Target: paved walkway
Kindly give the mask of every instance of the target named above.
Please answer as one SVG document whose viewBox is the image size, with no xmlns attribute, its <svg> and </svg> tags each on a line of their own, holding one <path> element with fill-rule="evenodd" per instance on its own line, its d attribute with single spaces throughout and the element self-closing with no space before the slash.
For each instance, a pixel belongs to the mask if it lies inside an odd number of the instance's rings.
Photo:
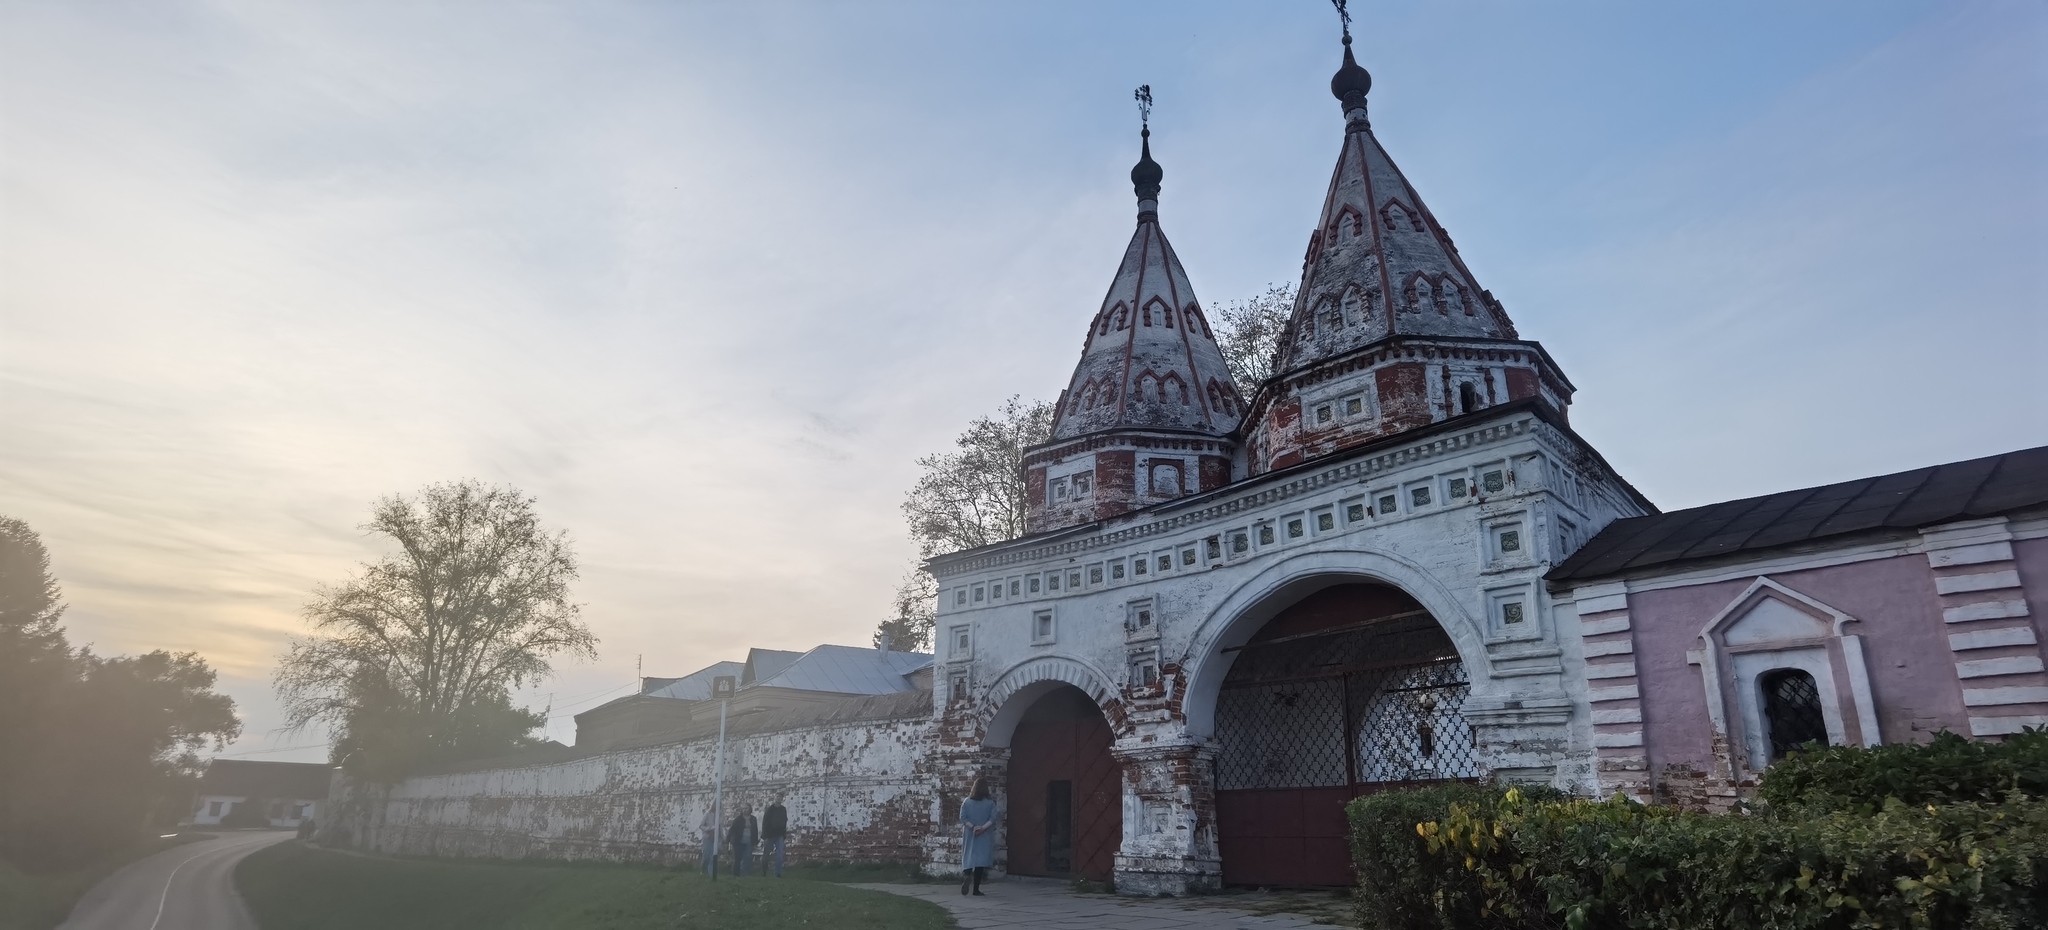
<svg viewBox="0 0 2048 930">
<path fill-rule="evenodd" d="M 1005 930 L 1241 930 L 1329 930 L 1304 918 L 1284 915 L 1259 916 L 1210 904 L 1177 903 L 1173 900 L 1075 894 L 1066 882 L 1011 878 L 984 885 L 984 897 L 962 896 L 953 884 L 862 884 L 853 886 L 932 901 L 952 913 L 963 930 L 994 928 Z"/>
<path fill-rule="evenodd" d="M 235 866 L 249 853 L 295 836 L 291 831 L 224 832 L 219 838 L 172 847 L 128 865 L 100 882 L 80 900 L 60 930 L 256 930 L 231 882 Z"/>
</svg>

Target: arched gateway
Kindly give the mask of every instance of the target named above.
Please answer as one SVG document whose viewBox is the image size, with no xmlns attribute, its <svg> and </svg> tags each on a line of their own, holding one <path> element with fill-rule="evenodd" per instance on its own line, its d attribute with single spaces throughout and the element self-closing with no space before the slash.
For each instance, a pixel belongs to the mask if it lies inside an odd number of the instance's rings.
<svg viewBox="0 0 2048 930">
<path fill-rule="evenodd" d="M 1461 712 L 1470 682 L 1451 638 L 1422 605 L 1395 587 L 1352 581 L 1315 591 L 1280 611 L 1241 646 L 1226 651 L 1232 658 L 1215 704 L 1215 800 L 1224 882 L 1235 885 L 1335 885 L 1351 883 L 1343 806 L 1351 799 L 1384 788 L 1482 777 L 1485 773 L 1472 733 Z"/>
</svg>

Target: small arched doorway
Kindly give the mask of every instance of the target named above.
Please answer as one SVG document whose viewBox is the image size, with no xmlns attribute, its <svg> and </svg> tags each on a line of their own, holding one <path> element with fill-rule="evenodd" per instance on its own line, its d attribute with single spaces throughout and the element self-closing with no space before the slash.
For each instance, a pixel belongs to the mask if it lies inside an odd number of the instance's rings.
<svg viewBox="0 0 2048 930">
<path fill-rule="evenodd" d="M 1401 590 L 1381 584 L 1347 583 L 1323 588 L 1279 612 L 1236 652 L 1216 700 L 1216 798 L 1223 880 L 1230 884 L 1299 886 L 1352 884 L 1344 806 L 1351 798 L 1389 788 L 1482 777 L 1486 774 L 1461 711 L 1470 684 L 1451 639 L 1427 610 Z"/>
<path fill-rule="evenodd" d="M 1097 704 L 1080 689 L 1064 684 L 1039 696 L 1023 713 L 1010 740 L 1007 794 L 1008 871 L 1013 874 L 1110 880 L 1121 839 L 1121 769 L 1110 752 L 1114 734 Z"/>
</svg>

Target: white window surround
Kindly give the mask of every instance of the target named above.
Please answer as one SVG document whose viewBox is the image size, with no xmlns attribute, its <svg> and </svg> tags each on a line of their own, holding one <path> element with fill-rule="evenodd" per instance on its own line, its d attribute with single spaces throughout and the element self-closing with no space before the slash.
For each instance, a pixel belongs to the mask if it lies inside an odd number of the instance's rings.
<svg viewBox="0 0 2048 930">
<path fill-rule="evenodd" d="M 972 658 L 972 646 L 971 625 L 958 625 L 950 628 L 950 640 L 949 657 L 954 660 L 964 660 Z"/>
<path fill-rule="evenodd" d="M 1811 674 L 1821 696 L 1823 715 L 1830 743 L 1849 746 L 1844 713 L 1854 713 L 1862 738 L 1859 745 L 1879 746 L 1881 739 L 1860 635 L 1843 632 L 1845 625 L 1857 619 L 1766 577 L 1760 577 L 1708 622 L 1700 635 L 1704 645 L 1687 657 L 1702 667 L 1709 716 L 1715 731 L 1742 748 L 1743 757 L 1730 760 L 1739 775 L 1760 772 L 1770 764 L 1769 739 L 1762 715 L 1761 675 L 1776 669 L 1797 669 Z M 1847 671 L 1848 695 L 1838 686 L 1831 657 L 1838 650 Z M 1730 728 L 1730 717 L 1739 723 L 1739 732 Z"/>
</svg>

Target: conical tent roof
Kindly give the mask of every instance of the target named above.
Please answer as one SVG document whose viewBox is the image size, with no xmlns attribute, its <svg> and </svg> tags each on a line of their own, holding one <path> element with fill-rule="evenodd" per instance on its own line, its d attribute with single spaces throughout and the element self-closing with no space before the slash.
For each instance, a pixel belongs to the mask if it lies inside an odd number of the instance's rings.
<svg viewBox="0 0 2048 930">
<path fill-rule="evenodd" d="M 1083 352 L 1055 418 L 1052 438 L 1057 441 L 1109 430 L 1128 429 L 1188 430 L 1222 437 L 1236 428 L 1243 409 L 1224 359 L 1186 274 L 1159 224 L 1156 200 L 1161 171 L 1150 155 L 1147 137 L 1141 160 L 1132 175 L 1140 199 L 1137 225 L 1112 284 L 1088 332 Z"/>
<path fill-rule="evenodd" d="M 1347 128 L 1316 231 L 1311 235 L 1295 309 L 1278 355 L 1277 373 L 1298 370 L 1392 336 L 1442 336 L 1516 339 L 1517 333 L 1505 313 L 1469 272 L 1449 237 L 1375 137 L 1365 116 L 1365 93 L 1370 81 L 1352 59 L 1347 45 L 1345 65 L 1332 89 L 1345 103 Z M 1355 68 L 1356 77 L 1342 81 Z"/>
</svg>

